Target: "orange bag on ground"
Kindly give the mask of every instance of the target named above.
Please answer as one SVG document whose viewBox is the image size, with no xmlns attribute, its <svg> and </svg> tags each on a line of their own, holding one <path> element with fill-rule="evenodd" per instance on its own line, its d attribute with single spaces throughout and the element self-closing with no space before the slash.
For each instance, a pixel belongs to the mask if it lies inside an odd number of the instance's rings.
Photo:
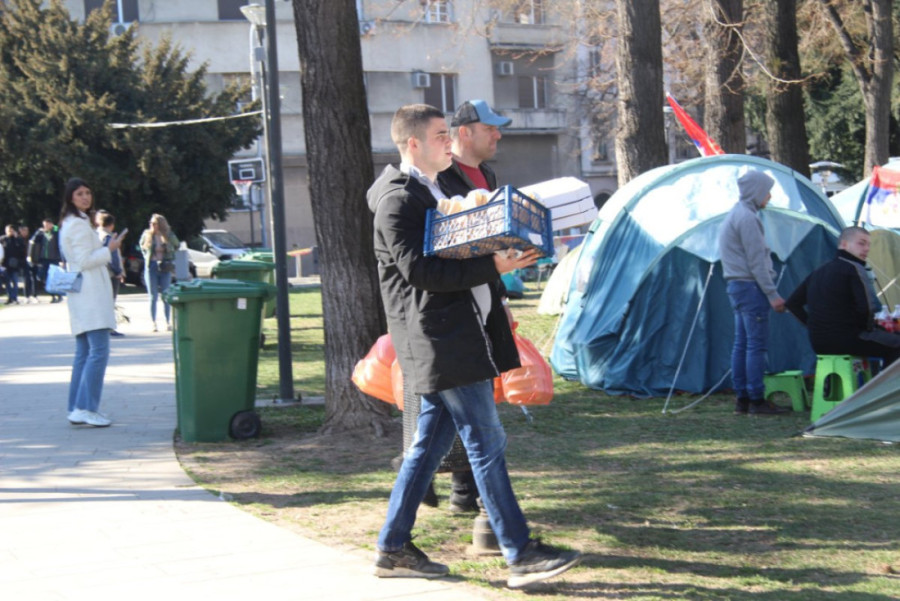
<svg viewBox="0 0 900 601">
<path fill-rule="evenodd" d="M 395 404 L 391 376 L 391 366 L 396 360 L 396 354 L 389 333 L 379 337 L 366 356 L 356 364 L 351 379 L 356 386 L 364 393 L 391 404 Z"/>
<path fill-rule="evenodd" d="M 517 334 L 514 327 L 514 338 L 520 357 L 521 367 L 505 372 L 501 375 L 503 395 L 509 403 L 519 405 L 544 405 L 549 404 L 553 396 L 553 378 L 551 369 L 549 365 L 532 342 Z"/>
</svg>

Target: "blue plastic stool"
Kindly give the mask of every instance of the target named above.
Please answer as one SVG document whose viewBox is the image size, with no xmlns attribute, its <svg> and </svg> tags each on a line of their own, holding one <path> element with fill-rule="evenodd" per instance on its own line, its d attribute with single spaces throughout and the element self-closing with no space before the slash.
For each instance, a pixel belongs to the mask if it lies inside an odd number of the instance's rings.
<svg viewBox="0 0 900 601">
<path fill-rule="evenodd" d="M 803 372 L 799 370 L 791 370 L 773 374 L 768 374 L 764 376 L 765 389 L 765 398 L 768 400 L 771 395 L 778 392 L 782 392 L 790 397 L 793 411 L 798 412 L 805 411 L 810 408 L 810 403 L 803 377 Z"/>
<path fill-rule="evenodd" d="M 819 355 L 817 359 L 816 373 L 811 412 L 811 421 L 815 422 L 822 416 L 850 396 L 863 384 L 869 381 L 872 377 L 868 362 L 865 358 L 845 355 Z M 826 394 L 826 384 L 828 384 L 828 389 Z"/>
</svg>

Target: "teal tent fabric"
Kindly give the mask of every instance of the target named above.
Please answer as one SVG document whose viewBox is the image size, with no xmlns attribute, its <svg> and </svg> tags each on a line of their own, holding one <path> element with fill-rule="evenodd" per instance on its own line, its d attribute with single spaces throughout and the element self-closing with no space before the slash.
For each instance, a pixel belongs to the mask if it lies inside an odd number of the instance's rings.
<svg viewBox="0 0 900 601">
<path fill-rule="evenodd" d="M 840 217 L 824 196 L 806 178 L 777 163 L 740 154 L 704 158 L 648 171 L 619 190 L 607 201 L 585 239 L 549 360 L 559 375 L 607 392 L 647 396 L 664 396 L 674 380 L 676 389 L 696 393 L 710 390 L 729 369 L 733 319 L 718 258 L 717 238 L 719 225 L 737 198 L 736 179 L 748 167 L 763 170 L 776 180 L 770 207 L 763 212 L 768 241 L 780 276 L 779 289 L 785 298 L 811 270 L 834 256 Z M 815 361 L 803 326 L 788 314 L 773 317 L 769 370 L 797 369 L 812 370 Z M 686 361 L 675 382 L 679 359 L 687 346 Z"/>
<path fill-rule="evenodd" d="M 884 370 L 850 397 L 838 405 L 805 430 L 804 436 L 839 437 L 896 442 L 900 442 L 900 360 Z"/>
</svg>

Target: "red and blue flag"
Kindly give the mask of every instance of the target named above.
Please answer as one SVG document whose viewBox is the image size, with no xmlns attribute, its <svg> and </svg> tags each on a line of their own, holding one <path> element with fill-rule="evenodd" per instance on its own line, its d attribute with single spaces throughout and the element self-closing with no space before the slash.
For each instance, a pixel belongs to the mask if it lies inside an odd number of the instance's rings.
<svg viewBox="0 0 900 601">
<path fill-rule="evenodd" d="M 706 132 L 695 122 L 672 96 L 667 93 L 666 98 L 674 113 L 695 145 L 702 156 L 709 156 L 725 154 L 722 148 L 708 136 Z"/>
<path fill-rule="evenodd" d="M 866 196 L 863 214 L 865 221 L 872 225 L 890 228 L 900 228 L 900 172 L 875 165 Z"/>
</svg>

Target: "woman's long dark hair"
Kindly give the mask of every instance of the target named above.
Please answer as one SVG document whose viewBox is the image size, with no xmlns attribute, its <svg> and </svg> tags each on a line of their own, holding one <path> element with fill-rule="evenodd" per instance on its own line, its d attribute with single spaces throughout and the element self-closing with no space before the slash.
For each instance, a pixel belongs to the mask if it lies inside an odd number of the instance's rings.
<svg viewBox="0 0 900 601">
<path fill-rule="evenodd" d="M 75 191 L 83 186 L 90 190 L 90 186 L 83 180 L 74 176 L 66 182 L 64 192 L 62 206 L 59 219 L 60 226 L 65 218 L 70 215 L 81 216 L 81 212 L 73 203 L 73 196 Z"/>
</svg>

